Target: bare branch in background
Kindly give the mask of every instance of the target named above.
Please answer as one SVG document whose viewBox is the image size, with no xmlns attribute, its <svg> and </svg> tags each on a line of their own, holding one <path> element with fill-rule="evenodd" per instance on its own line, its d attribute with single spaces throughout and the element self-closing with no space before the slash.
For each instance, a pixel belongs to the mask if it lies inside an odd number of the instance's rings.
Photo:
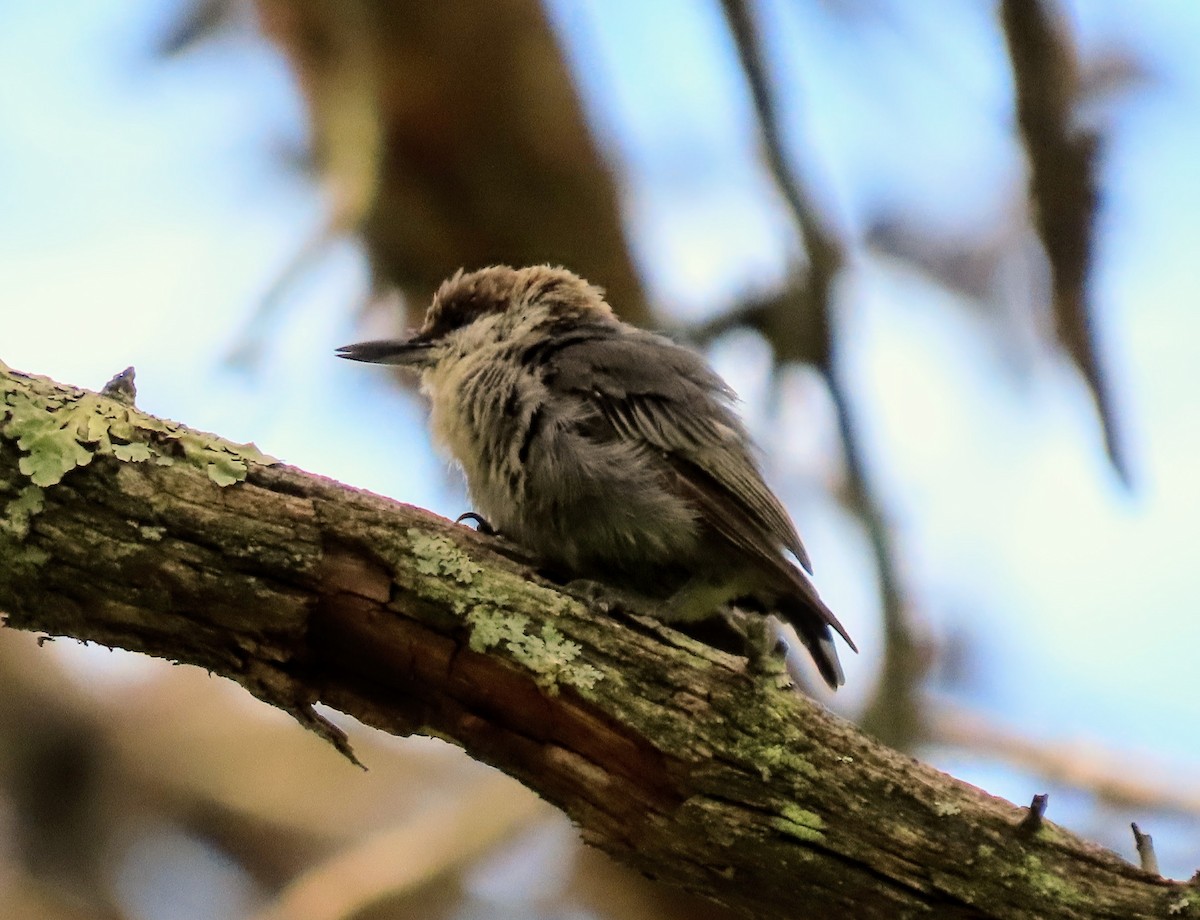
<svg viewBox="0 0 1200 920">
<path fill-rule="evenodd" d="M 420 889 L 432 875 L 448 872 L 477 859 L 521 824 L 538 813 L 540 802 L 533 796 L 509 796 L 508 780 L 498 773 L 474 789 L 465 790 L 463 796 L 450 797 L 426 809 L 414 822 L 370 836 L 351 848 L 315 865 L 290 882 L 275 902 L 255 916 L 252 920 L 343 920 L 354 916 L 386 897 L 393 898 L 407 889 Z"/>
<path fill-rule="evenodd" d="M 311 165 L 326 192 L 329 212 L 277 275 L 229 357 L 237 364 L 253 363 L 288 290 L 341 232 L 361 234 L 379 290 L 397 288 L 420 310 L 440 281 L 461 267 L 475 268 L 490 264 L 563 264 L 603 285 L 626 320 L 649 325 L 648 305 L 628 250 L 615 180 L 590 130 L 561 49 L 539 0 L 457 0 L 442 3 L 396 0 L 252 0 L 263 32 L 286 55 L 308 110 L 311 129 Z M 208 37 L 231 16 L 229 0 L 202 0 L 162 43 L 167 54 Z"/>
<path fill-rule="evenodd" d="M 1073 45 L 1052 0 L 1002 0 L 1000 11 L 1011 60 L 1015 86 L 1017 119 L 1028 158 L 1030 198 L 1037 230 L 1049 261 L 1052 278 L 1052 307 L 1056 337 L 1091 390 L 1102 425 L 1107 453 L 1114 470 L 1128 486 L 1131 474 L 1106 372 L 1097 341 L 1095 307 L 1088 289 L 1095 248 L 1095 221 L 1098 201 L 1096 175 L 1101 139 L 1093 129 L 1080 123 L 1081 84 L 1080 70 Z"/>
<path fill-rule="evenodd" d="M 755 304 L 750 311 L 738 314 L 769 338 L 780 360 L 801 360 L 814 364 L 825 377 L 834 405 L 846 465 L 846 503 L 865 525 L 876 561 L 884 618 L 885 649 L 877 693 L 861 719 L 864 728 L 889 744 L 906 750 L 920 739 L 920 714 L 915 691 L 925 671 L 925 657 L 909 620 L 897 568 L 896 551 L 884 511 L 871 488 L 864 450 L 856 430 L 849 389 L 838 373 L 832 309 L 832 287 L 846 260 L 846 247 L 815 202 L 801 175 L 791 165 L 778 120 L 778 104 L 771 86 L 760 37 L 748 0 L 722 0 L 722 6 L 750 89 L 770 172 L 802 235 L 809 262 L 803 283 L 776 298 Z"/>
<path fill-rule="evenodd" d="M 342 0 L 336 4 L 322 0 L 290 0 L 286 2 L 258 1 L 260 25 L 270 41 L 287 51 L 307 106 L 311 128 L 311 153 L 313 165 L 327 191 L 331 206 L 327 232 L 332 233 L 358 228 L 371 211 L 379 194 L 383 151 L 382 123 L 377 79 L 379 48 L 374 33 L 374 26 L 366 0 Z"/>
<path fill-rule="evenodd" d="M 829 379 L 831 388 L 838 389 L 832 373 L 833 345 L 831 327 L 831 288 L 845 261 L 845 246 L 813 199 L 802 177 L 791 166 L 778 118 L 778 104 L 771 84 L 761 40 L 748 0 L 722 0 L 722 5 L 751 94 L 762 137 L 768 168 L 801 233 L 808 261 L 805 279 L 811 309 L 802 319 L 815 323 L 822 336 L 816 340 L 819 350 L 807 360 L 817 366 Z M 792 323 L 798 326 L 800 317 L 792 317 Z"/>
<path fill-rule="evenodd" d="M 1077 741 L 1031 739 L 1027 734 L 1001 726 L 984 715 L 945 701 L 936 701 L 926 707 L 928 744 L 944 746 L 991 761 L 1006 763 L 1038 775 L 1046 781 L 1085 791 L 1111 807 L 1136 811 L 1170 812 L 1183 815 L 1200 816 L 1200 786 L 1178 771 L 1173 772 L 1144 755 L 1125 752 Z"/>
</svg>

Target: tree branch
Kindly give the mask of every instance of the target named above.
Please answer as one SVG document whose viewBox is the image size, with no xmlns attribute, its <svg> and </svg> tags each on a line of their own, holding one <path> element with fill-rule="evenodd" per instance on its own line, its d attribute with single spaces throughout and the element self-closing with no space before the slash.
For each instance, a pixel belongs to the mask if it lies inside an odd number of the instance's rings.
<svg viewBox="0 0 1200 920">
<path fill-rule="evenodd" d="M 1110 463 L 1127 488 L 1133 480 L 1107 371 L 1097 339 L 1096 306 L 1088 288 L 1095 256 L 1096 218 L 1099 201 L 1097 174 L 1103 138 L 1099 131 L 1083 124 L 1078 110 L 1086 100 L 1073 41 L 1061 20 L 1061 12 L 1052 0 L 1004 0 L 998 8 L 1012 65 L 1017 123 L 1029 162 L 1029 193 L 1035 226 L 1049 262 L 1052 285 L 1052 308 L 1057 339 L 1086 382 L 1096 406 Z"/>
<path fill-rule="evenodd" d="M 642 871 L 757 916 L 892 918 L 936 911 L 937 917 L 1140 918 L 1200 911 L 1200 891 L 1159 878 L 1047 822 L 1031 837 L 1016 833 L 1024 811 L 880 745 L 811 701 L 747 673 L 743 661 L 639 616 L 580 599 L 543 580 L 500 544 L 430 514 L 272 462 L 253 450 L 149 416 L 121 402 L 0 368 L 0 604 L 12 627 L 113 645 L 208 668 L 345 745 L 310 707 L 319 701 L 391 733 L 440 735 L 519 779 L 572 817 L 587 840 Z"/>
</svg>

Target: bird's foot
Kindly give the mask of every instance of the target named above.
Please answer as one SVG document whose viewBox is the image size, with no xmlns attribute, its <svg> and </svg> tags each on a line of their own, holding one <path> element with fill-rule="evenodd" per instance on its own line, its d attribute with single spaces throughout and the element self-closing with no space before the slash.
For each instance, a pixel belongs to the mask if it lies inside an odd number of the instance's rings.
<svg viewBox="0 0 1200 920">
<path fill-rule="evenodd" d="M 770 678 L 781 688 L 791 687 L 793 683 L 787 666 L 788 645 L 780 635 L 774 623 L 766 617 L 752 614 L 740 616 L 740 623 L 734 624 L 744 639 L 744 652 L 748 660 L 748 671 Z"/>
</svg>

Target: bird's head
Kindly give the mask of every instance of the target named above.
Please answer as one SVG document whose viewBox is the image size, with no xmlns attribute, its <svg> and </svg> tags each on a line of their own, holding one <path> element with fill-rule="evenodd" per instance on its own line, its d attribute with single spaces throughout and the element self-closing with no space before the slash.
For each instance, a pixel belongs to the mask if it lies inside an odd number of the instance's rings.
<svg viewBox="0 0 1200 920">
<path fill-rule="evenodd" d="M 435 294 L 421 326 L 403 339 L 366 342 L 342 347 L 337 352 L 340 357 L 367 362 L 403 365 L 423 370 L 435 365 L 446 355 L 470 353 L 486 345 L 543 333 L 548 336 L 566 327 L 617 322 L 601 290 L 565 268 L 542 265 L 517 269 L 506 266 L 493 266 L 467 273 L 461 270 L 443 283 Z"/>
</svg>

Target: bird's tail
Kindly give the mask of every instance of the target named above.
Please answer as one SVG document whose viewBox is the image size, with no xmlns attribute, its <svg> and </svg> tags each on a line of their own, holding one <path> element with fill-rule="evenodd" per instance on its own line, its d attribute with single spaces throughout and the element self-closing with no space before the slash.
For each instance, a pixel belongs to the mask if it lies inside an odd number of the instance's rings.
<svg viewBox="0 0 1200 920">
<path fill-rule="evenodd" d="M 837 632 L 854 652 L 857 648 L 842 625 L 831 611 L 818 596 L 814 587 L 805 580 L 802 591 L 787 594 L 780 598 L 775 611 L 780 618 L 794 627 L 798 636 L 808 650 L 822 677 L 832 690 L 844 684 L 845 679 L 836 648 L 833 633 Z"/>
</svg>

